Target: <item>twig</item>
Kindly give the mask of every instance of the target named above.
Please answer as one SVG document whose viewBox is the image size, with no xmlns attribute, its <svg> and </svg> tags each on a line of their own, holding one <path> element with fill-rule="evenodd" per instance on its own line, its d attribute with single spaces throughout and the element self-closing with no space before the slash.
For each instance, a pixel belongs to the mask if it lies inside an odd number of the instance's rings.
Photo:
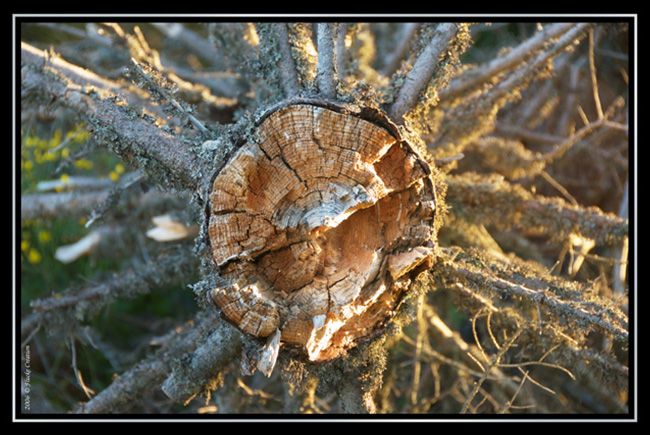
<svg viewBox="0 0 650 435">
<path fill-rule="evenodd" d="M 411 70 L 404 79 L 404 83 L 398 92 L 396 99 L 389 109 L 389 113 L 394 119 L 401 120 L 403 116 L 413 108 L 416 104 L 421 92 L 425 89 L 437 68 L 438 64 L 437 60 L 448 46 L 458 29 L 457 25 L 453 23 L 442 23 L 436 29 L 431 40 L 422 51 L 415 62 Z"/>
<path fill-rule="evenodd" d="M 595 44 L 594 39 L 594 32 L 592 28 L 589 33 L 589 64 L 591 81 L 592 87 L 592 91 L 598 119 L 603 119 L 604 115 L 599 94 L 595 62 L 594 53 Z"/>
<path fill-rule="evenodd" d="M 519 328 L 502 347 L 497 354 L 492 357 L 489 364 L 486 368 L 483 376 L 479 380 L 476 384 L 470 395 L 466 400 L 460 412 L 462 414 L 466 414 L 473 400 L 476 396 L 485 380 L 486 380 L 491 369 L 499 364 L 501 359 L 505 354 L 509 350 L 520 335 L 523 331 Z"/>
<path fill-rule="evenodd" d="M 557 181 L 546 171 L 542 170 L 540 174 L 548 183 L 564 196 L 564 198 L 570 202 L 574 206 L 579 206 L 577 200 L 568 192 L 569 191 Z"/>
<path fill-rule="evenodd" d="M 336 94 L 337 73 L 335 68 L 334 33 L 334 24 L 328 23 L 316 23 L 317 51 L 318 49 L 317 80 L 319 90 L 324 97 L 329 98 L 334 98 Z"/>
<path fill-rule="evenodd" d="M 72 353 L 71 361 L 71 365 L 76 378 L 77 382 L 84 393 L 90 400 L 94 394 L 95 396 L 95 391 L 91 389 L 86 385 L 84 381 L 81 373 L 77 366 L 76 349 L 75 343 L 76 339 L 73 337 L 69 337 L 69 345 L 71 349 L 71 355 Z"/>
</svg>

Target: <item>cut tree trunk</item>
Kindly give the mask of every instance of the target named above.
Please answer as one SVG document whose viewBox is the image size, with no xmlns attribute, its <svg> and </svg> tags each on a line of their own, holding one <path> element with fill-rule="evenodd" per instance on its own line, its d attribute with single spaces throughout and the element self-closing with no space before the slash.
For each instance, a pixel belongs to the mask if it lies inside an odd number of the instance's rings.
<svg viewBox="0 0 650 435">
<path fill-rule="evenodd" d="M 254 138 L 242 144 L 214 178 L 208 211 L 208 230 L 213 260 L 220 274 L 228 283 L 212 290 L 211 297 L 226 318 L 245 332 L 257 337 L 268 337 L 279 329 L 282 343 L 302 350 L 311 361 L 325 361 L 341 356 L 361 339 L 372 337 L 392 314 L 417 274 L 431 265 L 435 240 L 433 225 L 436 199 L 430 168 L 382 112 L 374 109 L 357 110 L 332 104 L 292 102 L 269 113 L 257 122 Z"/>
</svg>

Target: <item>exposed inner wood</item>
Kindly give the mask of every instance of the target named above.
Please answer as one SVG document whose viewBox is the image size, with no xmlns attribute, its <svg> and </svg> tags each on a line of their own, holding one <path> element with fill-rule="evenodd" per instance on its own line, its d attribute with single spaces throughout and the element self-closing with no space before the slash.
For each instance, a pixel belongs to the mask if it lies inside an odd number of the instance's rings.
<svg viewBox="0 0 650 435">
<path fill-rule="evenodd" d="M 327 360 L 341 355 L 360 338 L 368 336 L 388 318 L 422 264 L 430 262 L 433 250 L 433 220 L 435 209 L 435 196 L 428 166 L 405 141 L 401 141 L 384 128 L 357 117 L 310 105 L 298 104 L 285 107 L 269 115 L 257 128 L 255 140 L 244 144 L 215 178 L 210 197 L 209 235 L 213 257 L 221 275 L 232 284 L 212 291 L 212 298 L 226 317 L 244 331 L 265 338 L 280 329 L 282 342 L 302 347 L 312 361 Z"/>
</svg>

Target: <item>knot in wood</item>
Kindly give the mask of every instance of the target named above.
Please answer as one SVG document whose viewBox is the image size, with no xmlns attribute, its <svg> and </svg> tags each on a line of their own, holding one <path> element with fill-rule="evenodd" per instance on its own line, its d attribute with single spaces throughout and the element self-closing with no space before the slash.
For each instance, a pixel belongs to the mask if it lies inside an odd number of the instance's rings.
<svg viewBox="0 0 650 435">
<path fill-rule="evenodd" d="M 220 274 L 229 284 L 212 290 L 211 297 L 226 318 L 245 332 L 258 337 L 266 337 L 280 329 L 282 343 L 301 347 L 312 362 L 337 358 L 360 340 L 374 335 L 391 316 L 416 275 L 431 263 L 434 241 L 435 192 L 428 165 L 385 118 L 381 127 L 379 114 L 373 122 L 344 112 L 306 104 L 292 104 L 272 113 L 257 125 L 256 138 L 241 145 L 215 177 L 210 195 L 208 230 L 213 258 Z"/>
</svg>

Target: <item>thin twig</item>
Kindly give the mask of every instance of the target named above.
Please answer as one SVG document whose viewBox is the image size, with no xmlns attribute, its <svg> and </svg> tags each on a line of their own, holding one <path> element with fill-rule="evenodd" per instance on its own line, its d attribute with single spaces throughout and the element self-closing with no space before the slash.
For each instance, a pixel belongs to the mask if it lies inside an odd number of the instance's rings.
<svg viewBox="0 0 650 435">
<path fill-rule="evenodd" d="M 594 40 L 594 31 L 592 28 L 589 33 L 589 64 L 591 81 L 592 87 L 592 91 L 598 119 L 603 119 L 604 115 L 599 94 L 596 69 L 595 63 L 594 48 L 595 43 Z"/>
</svg>

